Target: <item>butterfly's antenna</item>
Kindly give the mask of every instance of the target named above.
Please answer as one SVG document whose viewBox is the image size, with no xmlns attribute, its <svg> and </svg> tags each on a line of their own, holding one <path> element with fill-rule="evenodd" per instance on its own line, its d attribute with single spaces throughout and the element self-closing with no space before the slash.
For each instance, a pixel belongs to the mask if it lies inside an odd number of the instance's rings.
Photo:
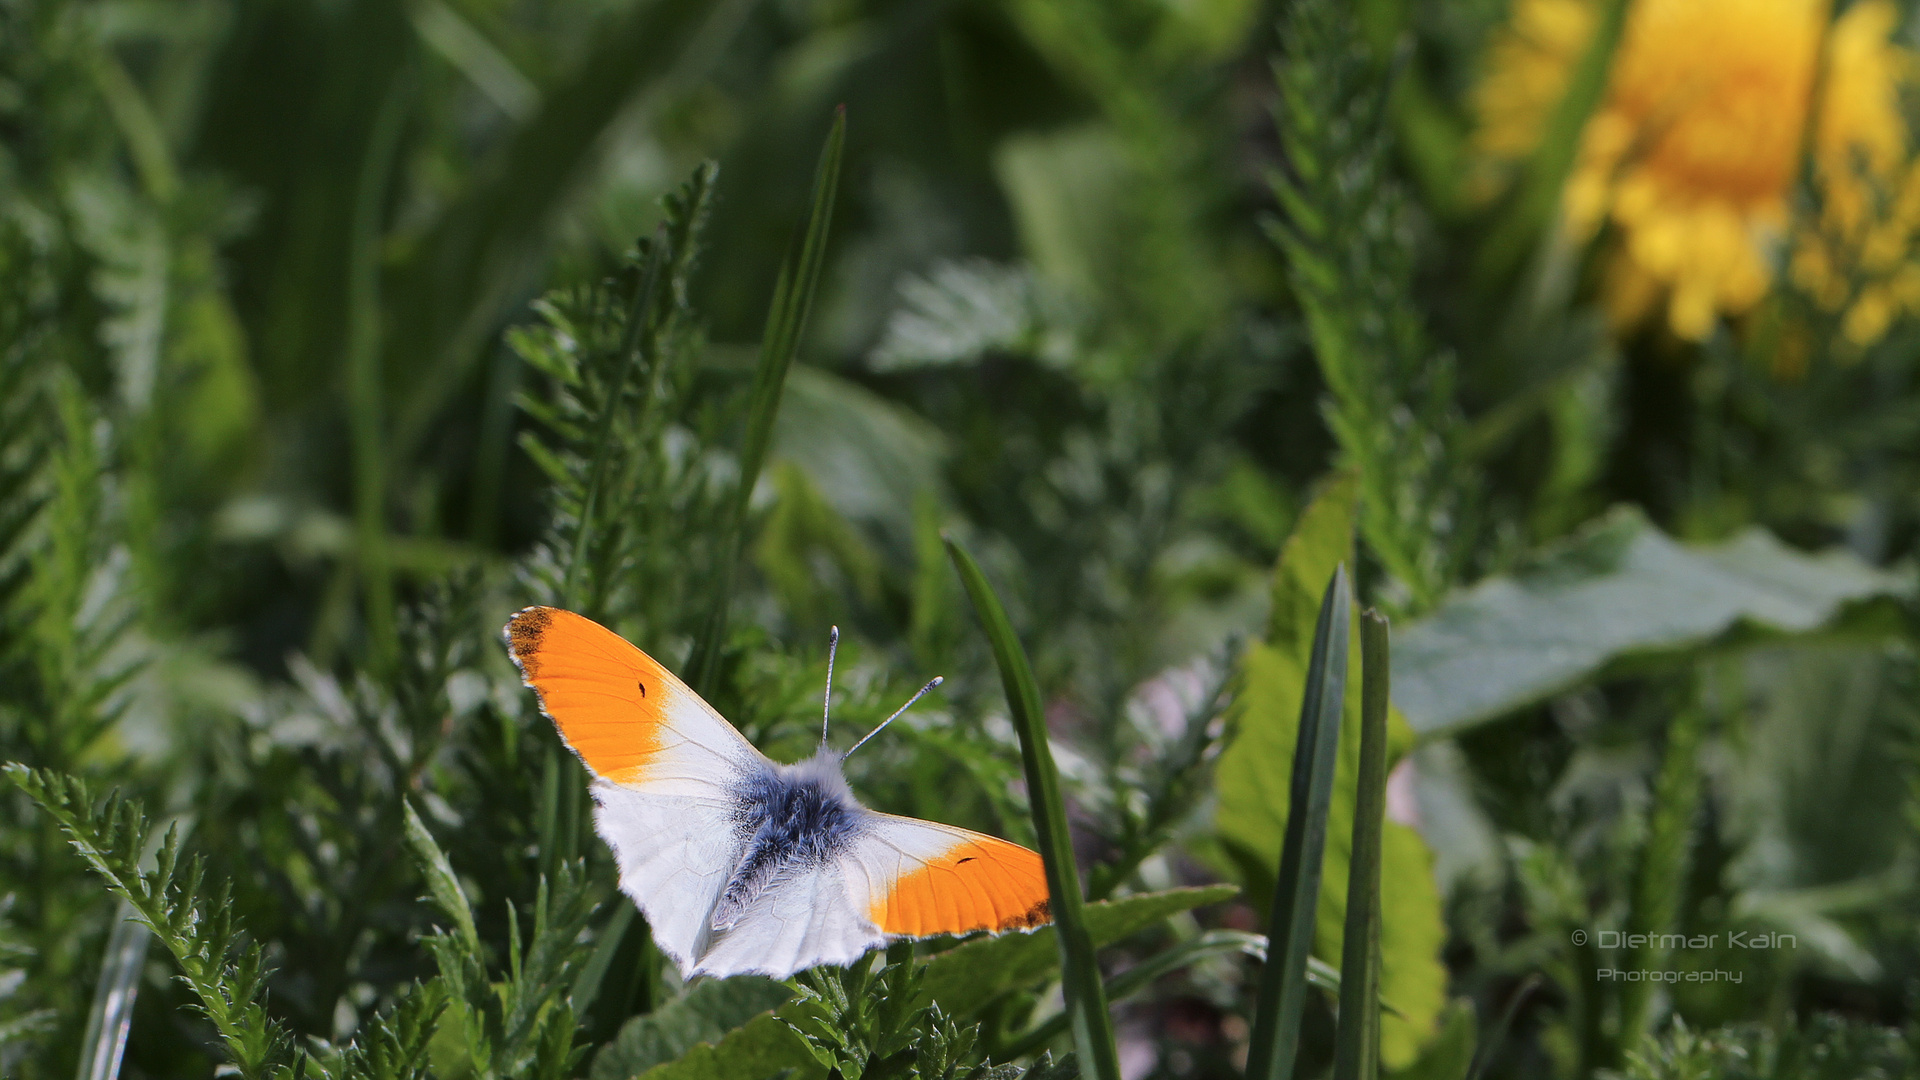
<svg viewBox="0 0 1920 1080">
<path fill-rule="evenodd" d="M 943 677 L 937 676 L 924 686 L 907 702 L 841 755 L 842 761 L 862 745 L 871 739 L 895 719 L 901 715 L 922 697 L 943 682 Z"/>
<path fill-rule="evenodd" d="M 833 669 L 839 634 L 837 626 L 830 627 L 826 686 L 823 707 L 822 743 L 824 747 L 827 741 L 830 712 Z"/>
</svg>

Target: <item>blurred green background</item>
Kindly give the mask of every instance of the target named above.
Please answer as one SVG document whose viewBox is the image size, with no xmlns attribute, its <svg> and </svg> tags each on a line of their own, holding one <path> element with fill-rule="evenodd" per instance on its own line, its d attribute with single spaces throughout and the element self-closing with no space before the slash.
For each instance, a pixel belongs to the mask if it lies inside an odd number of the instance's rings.
<svg viewBox="0 0 1920 1080">
<path fill-rule="evenodd" d="M 1874 1076 L 1920 1068 L 1920 783 L 1915 548 L 1920 539 L 1920 189 L 1914 10 L 1887 0 L 1293 0 L 0 0 L 0 757 L 118 787 L 181 828 L 272 967 L 265 1009 L 324 1061 L 435 968 L 417 937 L 438 921 L 400 827 L 410 796 L 466 885 L 495 964 L 507 963 L 508 910 L 577 856 L 598 909 L 576 943 L 604 960 L 551 1074 L 623 1077 L 679 1056 L 635 1024 L 681 997 L 625 914 L 575 766 L 507 664 L 496 628 L 530 602 L 581 608 L 682 671 L 774 757 L 807 753 L 831 623 L 843 630 L 836 731 L 863 732 L 933 673 L 948 685 L 848 768 L 868 804 L 1032 840 L 1005 699 L 939 537 L 967 542 L 1002 592 L 1039 671 L 1088 882 L 1104 898 L 1224 880 L 1245 889 L 1112 944 L 1113 972 L 1220 930 L 1258 931 L 1277 856 L 1311 606 L 1338 561 L 1395 624 L 1395 765 L 1385 872 L 1385 1066 L 1402 1076 Z M 0 1073 L 87 1078 L 107 988 L 132 993 L 122 1077 L 211 1076 L 226 1051 L 49 818 L 9 786 L 0 820 Z M 1115 1006 L 1129 1076 L 1238 1076 L 1258 961 L 1200 948 Z M 848 133 L 817 290 L 778 399 L 754 399 L 776 291 L 799 257 L 818 155 L 840 107 Z M 1042 979 L 980 1007 L 978 1055 L 1029 1054 L 1054 1000 Z M 1309 1003 L 1304 1075 L 1326 1067 L 1332 999 Z M 1603 947 L 1600 930 L 1711 937 L 1714 946 Z M 443 1022 L 435 1075 L 516 1074 L 464 1058 Z M 1341 896 L 1329 885 L 1316 953 L 1338 962 Z M 1673 972 L 1682 982 L 1615 981 L 1610 971 Z"/>
</svg>

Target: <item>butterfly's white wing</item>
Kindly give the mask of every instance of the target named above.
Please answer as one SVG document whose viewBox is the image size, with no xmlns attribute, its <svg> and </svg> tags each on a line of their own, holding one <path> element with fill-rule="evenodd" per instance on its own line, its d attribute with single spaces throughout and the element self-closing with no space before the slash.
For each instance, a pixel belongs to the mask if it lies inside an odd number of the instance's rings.
<svg viewBox="0 0 1920 1080">
<path fill-rule="evenodd" d="M 696 971 L 719 976 L 750 972 L 782 977 L 817 964 L 846 964 L 895 938 L 1034 928 L 1048 921 L 1048 892 L 1039 855 L 992 836 L 931 822 L 861 810 L 861 827 L 833 858 L 815 865 L 793 868 L 764 889 L 728 930 L 716 933 Z"/>
<path fill-rule="evenodd" d="M 695 972 L 719 977 L 752 972 L 783 979 L 806 968 L 822 964 L 847 965 L 888 940 L 848 892 L 846 875 L 838 862 L 791 868 L 777 876 L 729 929 L 714 932 L 710 943 L 695 968 Z"/>
<path fill-rule="evenodd" d="M 565 740 L 593 774 L 596 830 L 615 852 L 622 890 L 643 910 L 657 944 L 688 974 L 705 946 L 707 919 L 719 894 L 742 859 L 746 842 L 736 827 L 737 791 L 743 779 L 772 765 L 709 705 L 656 661 L 609 630 L 581 616 L 558 609 L 534 607 L 516 614 L 505 630 L 512 656 Z"/>
</svg>

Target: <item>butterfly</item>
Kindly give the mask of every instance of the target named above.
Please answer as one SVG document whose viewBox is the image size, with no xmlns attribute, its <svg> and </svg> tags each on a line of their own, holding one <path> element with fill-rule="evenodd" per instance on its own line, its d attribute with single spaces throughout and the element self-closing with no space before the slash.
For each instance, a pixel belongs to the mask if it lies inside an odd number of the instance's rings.
<svg viewBox="0 0 1920 1080">
<path fill-rule="evenodd" d="M 788 766 L 765 757 L 701 697 L 647 654 L 587 617 L 552 607 L 530 607 L 514 615 L 503 631 L 512 657 L 565 742 L 590 771 L 596 830 L 616 855 L 620 888 L 644 912 L 656 943 L 685 977 L 756 973 L 780 979 L 817 964 L 850 965 L 871 949 L 897 939 L 977 931 L 1029 930 L 1049 921 L 1048 892 L 1040 855 L 1005 840 L 940 823 L 874 812 L 857 802 L 825 737 L 814 757 Z M 830 709 L 833 659 L 829 652 L 827 703 Z"/>
</svg>

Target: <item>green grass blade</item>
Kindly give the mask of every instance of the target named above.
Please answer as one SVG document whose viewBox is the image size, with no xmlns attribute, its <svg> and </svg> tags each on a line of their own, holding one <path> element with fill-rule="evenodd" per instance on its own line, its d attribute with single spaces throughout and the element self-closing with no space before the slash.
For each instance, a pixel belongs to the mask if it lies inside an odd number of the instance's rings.
<svg viewBox="0 0 1920 1080">
<path fill-rule="evenodd" d="M 348 328 L 345 365 L 348 374 L 354 498 L 356 568 L 363 591 L 371 668 L 380 676 L 390 676 L 399 661 L 399 644 L 395 616 L 395 597 L 386 526 L 387 474 L 385 379 L 381 347 L 380 222 L 406 117 L 406 82 L 398 80 L 387 91 L 374 125 L 356 187 L 348 268 Z"/>
<path fill-rule="evenodd" d="M 1380 952 L 1382 839 L 1385 817 L 1387 730 L 1389 695 L 1389 627 L 1387 618 L 1371 608 L 1361 614 L 1362 700 L 1359 764 L 1343 945 L 1339 1032 L 1336 1047 L 1334 1080 L 1375 1080 L 1379 1070 L 1379 1024 L 1378 991 Z"/>
<path fill-rule="evenodd" d="M 1092 941 L 1084 922 L 1083 902 L 1058 776 L 1049 750 L 1040 693 L 1025 653 L 996 594 L 971 556 L 950 537 L 944 541 L 988 639 L 1001 676 L 1012 720 L 1018 732 L 1034 822 L 1049 887 L 1051 910 L 1061 954 L 1063 991 L 1082 1069 L 1096 1080 L 1118 1080 L 1120 1073 L 1110 1016 Z"/>
<path fill-rule="evenodd" d="M 1270 950 L 1263 972 L 1252 1033 L 1247 1074 L 1250 1080 L 1288 1080 L 1292 1076 L 1300 1020 L 1307 994 L 1307 962 L 1314 938 L 1316 911 L 1347 678 L 1350 603 L 1345 566 L 1337 567 L 1323 597 L 1311 650 L 1293 766 L 1289 809 L 1269 923 Z"/>
<path fill-rule="evenodd" d="M 114 927 L 103 958 L 82 1044 L 78 1080 L 114 1080 L 120 1073 L 144 965 L 152 937 L 151 929 L 137 920 L 133 907 L 123 899 L 117 906 Z"/>
<path fill-rule="evenodd" d="M 711 696 L 725 639 L 735 571 L 742 550 L 749 501 L 769 446 L 787 374 L 798 351 L 821 274 L 844 149 L 846 125 L 845 111 L 839 110 L 816 168 L 812 192 L 811 209 L 797 261 L 782 268 L 770 307 L 751 394 L 738 491 L 726 535 L 721 538 L 723 557 L 711 608 L 688 662 L 686 681 L 702 696 Z"/>
<path fill-rule="evenodd" d="M 1228 929 L 1208 931 L 1162 951 L 1116 977 L 1111 986 L 1110 1000 L 1119 1001 L 1143 989 L 1162 976 L 1211 956 L 1238 953 L 1264 957 L 1266 942 L 1264 936 Z M 995 1052 L 993 1056 L 1005 1060 L 1012 1060 L 1036 1054 L 1067 1030 L 1069 1017 L 1062 1012 L 1048 1019 Z"/>
<path fill-rule="evenodd" d="M 1508 1033 L 1522 1006 L 1546 983 L 1539 971 L 1528 975 L 1513 992 L 1496 1023 L 1480 1038 L 1463 1080 L 1479 1080 L 1505 1045 Z"/>
<path fill-rule="evenodd" d="M 597 936 L 593 950 L 573 982 L 570 998 L 576 1010 L 584 1015 L 590 1012 L 599 994 L 603 980 L 637 913 L 637 909 L 632 904 L 616 903 L 608 920 Z"/>
<path fill-rule="evenodd" d="M 395 460 L 405 460 L 425 438 L 432 422 L 482 353 L 483 345 L 521 297 L 530 273 L 547 246 L 555 218 L 596 160 L 606 132 L 635 101 L 660 102 L 662 87 L 687 84 L 711 64 L 754 5 L 755 0 L 658 0 L 630 5 L 629 12 L 596 36 L 594 47 L 559 84 L 546 88 L 537 111 L 516 129 L 470 190 L 440 219 L 399 273 L 388 310 L 393 324 L 390 355 L 425 359 L 400 390 L 392 443 Z"/>
<path fill-rule="evenodd" d="M 1477 270 L 1484 281 L 1502 281 L 1519 268 L 1544 230 L 1550 227 L 1566 180 L 1573 168 L 1586 122 L 1603 101 L 1614 51 L 1624 26 L 1627 0 L 1606 0 L 1597 14 L 1594 34 L 1571 77 L 1504 217 L 1497 223 L 1479 253 Z"/>
</svg>

